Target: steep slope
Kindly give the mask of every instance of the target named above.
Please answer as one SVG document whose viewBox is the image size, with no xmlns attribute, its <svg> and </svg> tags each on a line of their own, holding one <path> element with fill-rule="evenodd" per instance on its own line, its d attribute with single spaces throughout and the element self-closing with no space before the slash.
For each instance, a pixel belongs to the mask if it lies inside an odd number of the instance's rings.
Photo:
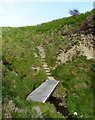
<svg viewBox="0 0 95 120">
<path fill-rule="evenodd" d="M 95 18 L 95 10 L 77 16 L 73 16 L 53 21 L 48 23 L 44 23 L 40 25 L 17 28 L 10 28 L 12 27 L 3 28 L 2 36 L 3 38 L 2 43 L 3 51 L 2 49 L 3 71 L 3 117 L 6 118 L 64 118 L 68 119 L 79 118 L 92 118 L 93 116 L 93 76 L 93 66 L 94 62 L 93 57 L 93 50 L 94 46 L 93 37 L 94 34 L 93 29 L 95 25 L 93 21 Z M 45 67 L 49 68 L 49 72 L 51 72 L 51 76 L 60 81 L 60 83 L 53 94 L 50 98 L 46 103 L 39 103 L 32 101 L 26 101 L 27 95 L 48 79 L 50 79 L 46 71 Z M 44 62 L 41 56 L 40 50 L 45 51 L 43 52 Z M 81 104 L 84 100 L 86 99 L 85 103 Z M 41 48 L 38 47 L 41 46 Z"/>
</svg>

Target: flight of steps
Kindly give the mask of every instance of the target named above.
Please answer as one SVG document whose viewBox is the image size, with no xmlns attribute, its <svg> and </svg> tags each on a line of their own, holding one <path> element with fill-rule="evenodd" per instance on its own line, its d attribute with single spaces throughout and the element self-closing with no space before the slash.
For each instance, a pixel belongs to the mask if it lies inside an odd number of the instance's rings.
<svg viewBox="0 0 95 120">
<path fill-rule="evenodd" d="M 53 76 L 51 75 L 50 68 L 48 66 L 47 62 L 45 61 L 45 57 L 46 55 L 44 50 L 42 46 L 40 45 L 36 48 L 38 48 L 41 59 L 41 61 L 43 68 L 45 71 L 47 75 L 48 80 L 55 80 Z"/>
<path fill-rule="evenodd" d="M 41 61 L 43 68 L 45 71 L 47 75 L 47 80 L 43 83 L 37 88 L 28 95 L 26 99 L 29 100 L 40 102 L 44 102 L 42 103 L 46 102 L 56 87 L 58 85 L 59 81 L 55 80 L 53 76 L 51 75 L 50 70 L 48 66 L 46 61 L 45 60 L 45 53 L 43 48 L 41 47 L 43 46 L 39 46 L 36 48 L 38 48 L 41 59 Z"/>
</svg>

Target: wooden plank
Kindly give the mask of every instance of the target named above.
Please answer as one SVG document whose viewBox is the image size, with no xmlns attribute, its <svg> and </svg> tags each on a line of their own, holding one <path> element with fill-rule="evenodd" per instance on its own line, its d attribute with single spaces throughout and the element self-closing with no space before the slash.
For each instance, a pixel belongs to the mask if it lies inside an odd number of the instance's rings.
<svg viewBox="0 0 95 120">
<path fill-rule="evenodd" d="M 59 81 L 53 80 L 46 80 L 45 82 L 36 89 L 30 94 L 28 95 L 26 99 L 29 100 L 40 102 L 44 102 L 42 103 L 46 102 L 46 101 L 52 93 L 57 85 L 58 85 Z"/>
</svg>

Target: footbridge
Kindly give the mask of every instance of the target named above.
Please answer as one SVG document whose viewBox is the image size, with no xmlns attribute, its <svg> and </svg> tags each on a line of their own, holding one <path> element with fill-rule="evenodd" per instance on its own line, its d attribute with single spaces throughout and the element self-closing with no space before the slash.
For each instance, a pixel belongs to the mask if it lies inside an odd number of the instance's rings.
<svg viewBox="0 0 95 120">
<path fill-rule="evenodd" d="M 30 94 L 27 96 L 27 100 L 30 100 L 40 102 L 44 102 L 42 103 L 46 102 L 56 87 L 58 85 L 59 81 L 53 80 L 47 80 L 42 84 Z"/>
</svg>

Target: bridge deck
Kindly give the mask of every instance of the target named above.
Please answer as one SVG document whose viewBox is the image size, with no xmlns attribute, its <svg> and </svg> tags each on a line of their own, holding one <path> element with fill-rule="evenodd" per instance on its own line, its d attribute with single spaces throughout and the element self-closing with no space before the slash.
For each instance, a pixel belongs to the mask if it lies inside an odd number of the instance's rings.
<svg viewBox="0 0 95 120">
<path fill-rule="evenodd" d="M 42 103 L 46 102 L 46 101 L 49 97 L 57 85 L 58 85 L 59 81 L 53 80 L 46 80 L 45 82 L 36 89 L 30 94 L 27 96 L 27 100 L 30 100 L 40 102 L 44 102 Z"/>
</svg>

